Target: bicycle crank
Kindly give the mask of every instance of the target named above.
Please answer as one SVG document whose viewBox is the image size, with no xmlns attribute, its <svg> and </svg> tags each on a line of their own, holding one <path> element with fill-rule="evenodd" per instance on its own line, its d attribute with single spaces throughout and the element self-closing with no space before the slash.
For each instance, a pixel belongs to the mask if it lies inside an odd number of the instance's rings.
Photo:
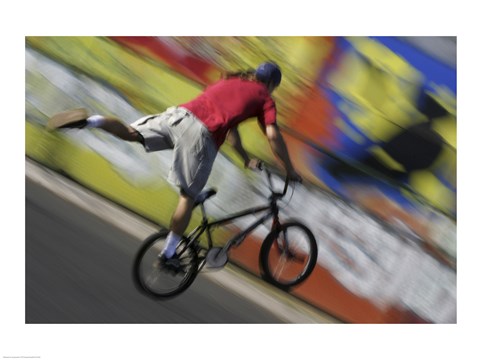
<svg viewBox="0 0 480 360">
<path fill-rule="evenodd" d="M 212 268 L 220 268 L 225 266 L 228 261 L 228 257 L 226 252 L 221 250 L 223 250 L 223 248 L 221 247 L 211 247 L 213 248 L 209 249 L 206 255 L 206 261 L 207 267 Z"/>
</svg>

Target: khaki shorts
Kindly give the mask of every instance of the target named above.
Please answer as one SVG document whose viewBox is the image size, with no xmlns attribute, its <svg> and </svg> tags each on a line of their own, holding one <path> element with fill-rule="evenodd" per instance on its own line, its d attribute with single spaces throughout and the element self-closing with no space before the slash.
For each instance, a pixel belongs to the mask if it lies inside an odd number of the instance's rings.
<svg viewBox="0 0 480 360">
<path fill-rule="evenodd" d="M 168 177 L 168 181 L 177 186 L 189 197 L 194 198 L 201 192 L 205 185 L 211 172 L 217 152 L 217 148 L 208 130 L 201 121 L 186 109 L 179 107 L 170 107 L 164 113 L 146 116 L 129 125 L 137 130 L 144 138 L 144 146 L 147 152 L 151 152 L 169 149 L 173 149 L 173 162 Z"/>
</svg>

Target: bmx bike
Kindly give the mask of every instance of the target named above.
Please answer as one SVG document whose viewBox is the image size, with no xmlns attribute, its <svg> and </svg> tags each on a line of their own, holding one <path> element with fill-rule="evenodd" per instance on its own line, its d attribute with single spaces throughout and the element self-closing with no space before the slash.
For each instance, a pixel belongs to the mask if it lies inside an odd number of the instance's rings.
<svg viewBox="0 0 480 360">
<path fill-rule="evenodd" d="M 260 249 L 259 264 L 261 277 L 268 282 L 286 291 L 304 281 L 312 272 L 316 264 L 318 251 L 316 241 L 314 236 L 307 226 L 296 220 L 290 220 L 284 223 L 280 222 L 278 201 L 286 195 L 289 184 L 288 178 L 285 179 L 283 192 L 276 192 L 273 187 L 271 170 L 262 166 L 268 181 L 268 186 L 271 193 L 267 205 L 251 208 L 210 222 L 205 209 L 205 201 L 216 194 L 216 189 L 206 189 L 195 198 L 195 206 L 200 206 L 202 214 L 201 223 L 189 234 L 181 239 L 176 249 L 176 253 L 171 259 L 165 260 L 158 256 L 166 245 L 167 230 L 162 230 L 147 237 L 136 253 L 133 266 L 133 277 L 136 287 L 143 293 L 156 299 L 166 299 L 182 293 L 193 283 L 198 273 L 205 267 L 219 269 L 227 264 L 229 250 L 240 245 L 251 232 L 271 218 L 273 219 L 270 231 L 264 240 Z M 262 215 L 248 227 L 232 236 L 223 246 L 214 246 L 211 232 L 213 228 L 223 226 L 236 220 L 254 214 Z M 206 232 L 207 242 L 206 248 L 200 245 L 200 236 Z"/>
</svg>

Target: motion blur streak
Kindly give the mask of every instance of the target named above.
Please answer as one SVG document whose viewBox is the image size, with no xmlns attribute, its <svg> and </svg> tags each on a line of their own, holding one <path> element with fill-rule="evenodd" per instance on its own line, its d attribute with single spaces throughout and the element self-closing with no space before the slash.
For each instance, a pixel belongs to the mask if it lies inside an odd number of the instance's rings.
<svg viewBox="0 0 480 360">
<path fill-rule="evenodd" d="M 306 180 L 305 186 L 298 186 L 283 215 L 300 218 L 314 231 L 319 246 L 318 267 L 308 281 L 292 294 L 348 322 L 365 323 L 401 322 L 456 323 L 456 64 L 452 57 L 456 52 L 456 38 L 332 37 L 133 37 L 109 38 L 75 37 L 27 37 L 26 45 L 26 154 L 55 170 L 62 171 L 84 185 L 153 221 L 166 225 L 175 204 L 176 191 L 164 180 L 170 165 L 171 153 L 146 154 L 140 146 L 128 144 L 96 131 L 71 131 L 61 134 L 44 132 L 43 125 L 53 113 L 73 107 L 86 107 L 93 113 L 111 113 L 130 123 L 146 113 L 156 113 L 199 94 L 201 88 L 216 80 L 222 71 L 251 67 L 266 58 L 276 61 L 284 72 L 284 81 L 276 94 L 280 124 L 288 134 L 287 141 L 296 165 Z M 262 175 L 245 171 L 229 147 L 225 146 L 215 165 L 209 184 L 218 188 L 220 193 L 208 204 L 210 215 L 215 216 L 260 203 L 265 183 Z M 247 150 L 268 162 L 275 162 L 257 125 L 253 121 L 239 128 Z M 259 230 L 232 254 L 234 262 L 256 273 L 258 244 L 267 232 L 267 228 Z M 222 242 L 230 231 L 216 233 L 216 241 Z"/>
</svg>

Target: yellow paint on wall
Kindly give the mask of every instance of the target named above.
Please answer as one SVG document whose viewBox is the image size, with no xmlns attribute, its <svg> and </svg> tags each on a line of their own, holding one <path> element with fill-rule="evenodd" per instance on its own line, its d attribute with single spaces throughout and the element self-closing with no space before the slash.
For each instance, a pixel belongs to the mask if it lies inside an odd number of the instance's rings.
<svg viewBox="0 0 480 360">
<path fill-rule="evenodd" d="M 418 85 L 422 75 L 404 60 L 384 46 L 371 39 L 365 38 L 348 38 L 359 53 L 353 51 L 345 55 L 340 64 L 339 69 L 330 76 L 329 82 L 333 90 L 339 93 L 348 102 L 346 106 L 340 105 L 340 109 L 364 132 L 366 136 L 375 141 L 386 141 L 398 132 L 401 127 L 405 127 L 419 119 L 420 115 L 414 105 L 414 100 L 418 94 Z"/>
<path fill-rule="evenodd" d="M 436 206 L 440 209 L 450 209 L 455 208 L 455 196 L 452 197 L 451 191 L 439 181 L 435 175 L 428 171 L 417 171 L 412 174 L 410 178 L 410 182 L 413 188 L 415 188 L 417 192 L 426 198 L 432 205 Z"/>
<path fill-rule="evenodd" d="M 172 72 L 167 68 L 158 65 L 127 51 L 116 43 L 105 38 L 91 37 L 27 37 L 27 44 L 47 54 L 54 59 L 110 84 L 128 98 L 132 105 L 146 113 L 158 113 L 170 106 L 185 102 L 197 95 L 201 91 L 195 83 Z"/>
</svg>

